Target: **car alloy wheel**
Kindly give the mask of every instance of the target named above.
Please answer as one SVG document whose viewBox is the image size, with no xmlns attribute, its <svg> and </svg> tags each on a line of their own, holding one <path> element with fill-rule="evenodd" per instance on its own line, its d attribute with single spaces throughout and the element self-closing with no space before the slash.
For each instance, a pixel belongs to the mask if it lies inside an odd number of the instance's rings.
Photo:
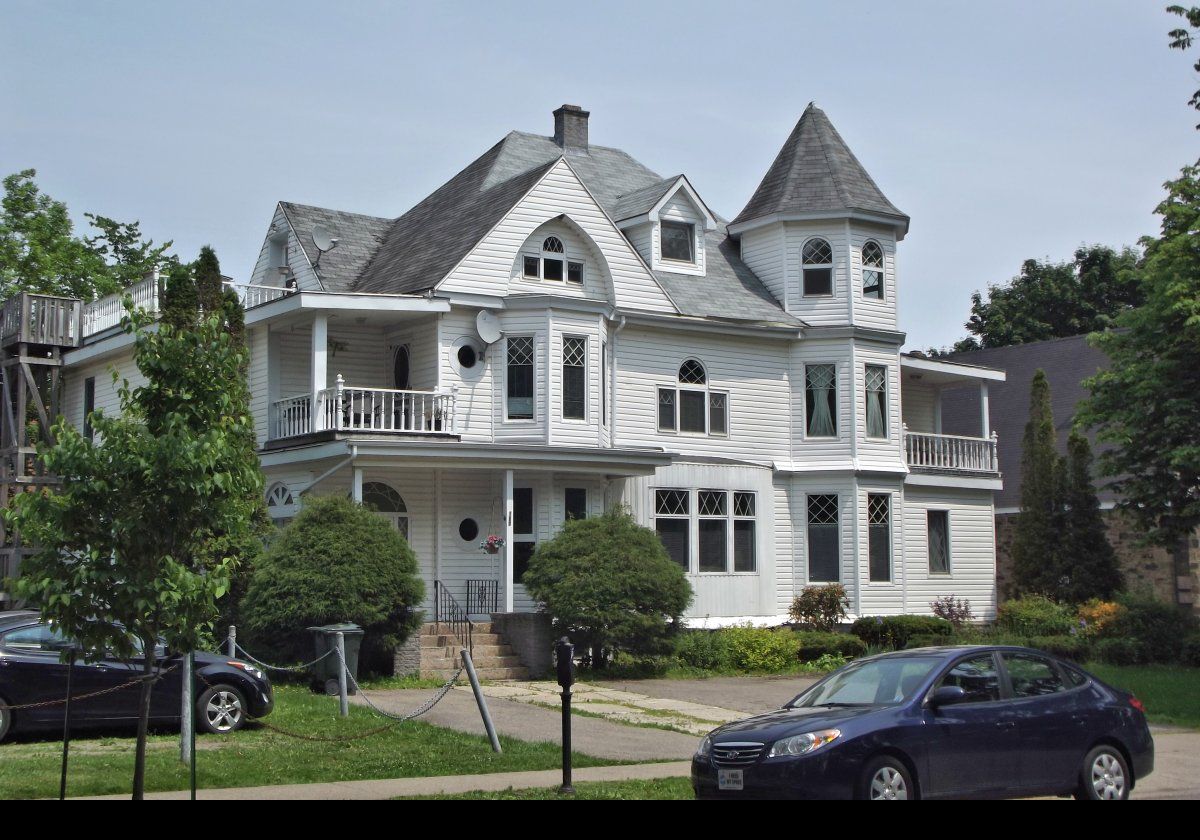
<svg viewBox="0 0 1200 840">
<path fill-rule="evenodd" d="M 218 686 L 205 693 L 202 703 L 203 722 L 207 731 L 214 733 L 228 733 L 240 728 L 244 720 L 244 702 L 239 693 L 229 687 Z"/>
<path fill-rule="evenodd" d="M 908 800 L 909 796 L 907 782 L 901 770 L 890 765 L 885 765 L 878 768 L 872 777 L 869 791 L 871 800 Z"/>
<path fill-rule="evenodd" d="M 1094 755 L 1090 764 L 1088 781 L 1092 794 L 1091 798 L 1099 800 L 1121 800 L 1127 797 L 1127 779 L 1123 761 L 1111 751 L 1103 750 Z"/>
</svg>

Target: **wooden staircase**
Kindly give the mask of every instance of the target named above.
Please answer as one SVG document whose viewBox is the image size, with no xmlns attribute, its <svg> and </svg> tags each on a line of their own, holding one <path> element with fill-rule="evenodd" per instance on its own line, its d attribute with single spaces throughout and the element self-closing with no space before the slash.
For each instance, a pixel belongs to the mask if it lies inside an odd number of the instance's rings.
<svg viewBox="0 0 1200 840">
<path fill-rule="evenodd" d="M 494 633 L 491 622 L 474 622 L 472 635 L 473 643 L 473 661 L 478 677 L 482 680 L 529 680 L 529 670 L 523 666 L 511 647 L 499 634 Z M 449 679 L 461 664 L 460 652 L 463 646 L 458 638 L 450 633 L 447 624 L 438 625 L 433 623 L 427 623 L 422 626 L 420 639 L 421 651 L 420 678 Z"/>
</svg>

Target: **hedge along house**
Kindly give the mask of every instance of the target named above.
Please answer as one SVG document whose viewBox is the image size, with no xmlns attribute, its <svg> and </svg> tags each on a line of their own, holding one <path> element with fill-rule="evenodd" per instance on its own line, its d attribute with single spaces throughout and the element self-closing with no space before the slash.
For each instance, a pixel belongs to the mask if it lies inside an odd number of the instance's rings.
<svg viewBox="0 0 1200 840">
<path fill-rule="evenodd" d="M 846 586 L 855 614 L 925 613 L 937 595 L 966 597 L 981 618 L 994 614 L 996 595 L 992 493 L 1001 487 L 996 444 L 983 409 L 977 435 L 942 435 L 936 394 L 950 384 L 976 388 L 984 399 L 1000 371 L 902 356 L 896 254 L 910 221 L 883 195 L 821 110 L 810 104 L 747 205 L 732 223 L 717 215 L 686 175 L 662 177 L 620 150 L 590 144 L 588 112 L 567 104 L 555 111 L 553 136 L 512 132 L 421 202 L 395 220 L 280 202 L 243 293 L 251 354 L 250 383 L 271 516 L 285 523 L 310 494 L 345 494 L 373 506 L 409 539 L 420 559 L 432 607 L 436 592 L 451 595 L 475 615 L 535 611 L 520 581 L 535 548 L 571 517 L 591 516 L 619 503 L 658 535 L 694 585 L 693 624 L 779 623 L 803 586 L 838 581 Z M 78 346 L 66 350 L 64 412 L 82 428 L 89 409 L 114 407 L 109 367 L 136 381 L 129 345 L 101 301 Z M 480 548 L 491 534 L 504 543 L 495 554 Z"/>
</svg>

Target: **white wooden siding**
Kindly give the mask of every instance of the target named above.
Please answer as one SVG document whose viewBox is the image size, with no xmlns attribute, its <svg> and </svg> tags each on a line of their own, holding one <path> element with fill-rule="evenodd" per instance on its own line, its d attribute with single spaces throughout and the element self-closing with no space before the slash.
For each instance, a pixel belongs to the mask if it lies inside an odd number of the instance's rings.
<svg viewBox="0 0 1200 840">
<path fill-rule="evenodd" d="M 937 597 L 950 594 L 970 601 L 976 620 L 994 619 L 997 603 L 995 545 L 995 520 L 992 494 L 987 491 L 905 486 L 904 543 L 907 585 L 904 612 L 929 615 L 931 602 Z M 949 514 L 951 554 L 950 575 L 933 575 L 929 569 L 927 514 L 928 510 L 946 510 Z"/>
<path fill-rule="evenodd" d="M 299 289 L 306 291 L 320 291 L 322 286 L 307 257 L 300 246 L 297 236 L 281 207 L 277 205 L 272 218 L 272 227 L 273 233 L 269 231 L 264 241 L 248 282 L 251 284 L 278 287 L 284 285 L 283 279 L 272 264 L 272 241 L 276 236 L 285 237 L 286 264 L 290 269 Z"/>
<path fill-rule="evenodd" d="M 680 188 L 667 200 L 659 211 L 660 222 L 653 225 L 652 238 L 653 267 L 657 270 L 681 274 L 704 275 L 706 252 L 704 245 L 705 226 L 705 217 L 701 210 L 695 206 L 685 192 Z M 696 260 L 694 265 L 663 260 L 661 252 L 661 221 L 672 221 L 693 225 L 693 247 Z"/>
<path fill-rule="evenodd" d="M 763 282 L 771 293 L 787 311 L 791 311 L 791 303 L 789 299 L 785 266 L 785 232 L 783 224 L 779 223 L 754 229 L 743 234 L 740 240 L 741 258 L 746 264 Z"/>
</svg>

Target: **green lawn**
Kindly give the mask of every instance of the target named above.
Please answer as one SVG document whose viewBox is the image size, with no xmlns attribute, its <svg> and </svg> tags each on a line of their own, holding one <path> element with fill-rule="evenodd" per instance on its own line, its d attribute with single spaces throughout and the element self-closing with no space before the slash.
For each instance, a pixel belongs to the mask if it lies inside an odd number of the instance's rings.
<svg viewBox="0 0 1200 840">
<path fill-rule="evenodd" d="M 1200 668 L 1161 665 L 1147 666 L 1114 666 L 1090 662 L 1085 668 L 1110 685 L 1133 693 L 1146 705 L 1148 719 L 1154 723 L 1200 728 Z"/>
<path fill-rule="evenodd" d="M 504 753 L 493 754 L 486 739 L 411 721 L 379 734 L 345 744 L 296 740 L 259 727 L 225 736 L 199 736 L 197 760 L 199 787 L 238 787 L 258 785 L 552 769 L 560 766 L 561 748 L 551 743 L 533 743 L 501 738 Z M 134 739 L 121 735 L 82 736 L 72 740 L 68 796 L 129 793 L 132 773 Z M 337 718 L 337 698 L 312 695 L 306 688 L 277 686 L 275 711 L 266 721 L 289 731 L 332 737 L 366 732 L 387 722 L 364 709 L 352 706 L 350 718 Z M 24 739 L 0 745 L 0 799 L 57 797 L 62 742 Z M 187 769 L 178 761 L 178 735 L 152 735 L 148 751 L 147 791 L 183 789 L 188 785 Z M 614 763 L 579 754 L 574 760 L 579 767 Z"/>
<path fill-rule="evenodd" d="M 560 794 L 556 788 L 541 788 L 487 792 L 474 792 L 465 794 L 413 798 L 432 799 L 522 800 L 691 800 L 695 798 L 689 780 L 685 778 L 670 778 L 657 780 L 610 782 L 578 783 L 574 795 Z"/>
</svg>

